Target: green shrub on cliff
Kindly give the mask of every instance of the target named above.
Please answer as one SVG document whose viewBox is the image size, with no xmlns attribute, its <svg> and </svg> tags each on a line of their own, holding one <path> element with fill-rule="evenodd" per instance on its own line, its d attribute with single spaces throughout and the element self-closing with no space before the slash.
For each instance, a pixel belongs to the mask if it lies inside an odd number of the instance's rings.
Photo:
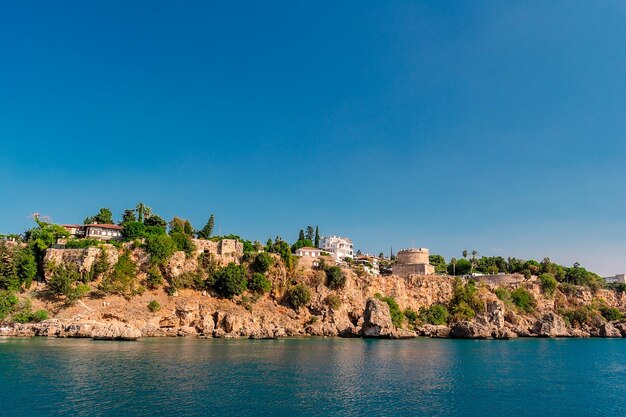
<svg viewBox="0 0 626 417">
<path fill-rule="evenodd" d="M 560 312 L 564 319 L 567 324 L 573 327 L 580 327 L 585 324 L 590 325 L 594 322 L 598 314 L 591 306 L 582 306 L 574 309 L 562 310 Z"/>
<path fill-rule="evenodd" d="M 482 312 L 484 309 L 484 303 L 478 296 L 478 289 L 474 280 L 470 278 L 465 285 L 460 278 L 455 278 L 455 281 L 452 300 L 451 298 L 448 308 L 451 315 L 451 320 L 454 321 L 470 320 L 478 313 Z"/>
<path fill-rule="evenodd" d="M 18 303 L 18 299 L 12 291 L 6 290 L 2 290 L 0 293 L 0 322 L 9 314 L 13 311 L 15 307 Z"/>
<path fill-rule="evenodd" d="M 175 251 L 176 249 L 176 245 L 170 236 L 165 234 L 161 235 L 151 235 L 146 238 L 145 246 L 146 250 L 150 256 L 150 263 L 157 265 L 163 265 L 167 263 Z"/>
<path fill-rule="evenodd" d="M 427 308 L 424 307 L 420 308 L 419 317 L 423 322 L 435 325 L 443 325 L 447 323 L 449 317 L 449 313 L 446 307 L 442 305 L 438 304 L 434 304 Z"/>
<path fill-rule="evenodd" d="M 540 274 L 539 279 L 541 286 L 542 291 L 546 296 L 551 297 L 553 296 L 558 284 L 558 283 L 554 276 L 548 273 L 545 273 L 541 275 Z"/>
<path fill-rule="evenodd" d="M 528 291 L 522 287 L 518 287 L 518 288 L 511 292 L 511 302 L 521 311 L 525 313 L 529 313 L 535 310 L 536 305 L 536 301 L 533 295 Z"/>
<path fill-rule="evenodd" d="M 159 311 L 161 307 L 159 303 L 155 300 L 151 300 L 148 304 L 147 308 L 148 306 L 149 311 L 153 313 Z"/>
<path fill-rule="evenodd" d="M 308 287 L 302 284 L 297 284 L 297 285 L 290 287 L 285 294 L 285 298 L 288 303 L 292 305 L 295 310 L 298 311 L 302 307 L 306 306 L 310 302 L 311 298 L 311 293 Z"/>
<path fill-rule="evenodd" d="M 78 272 L 77 268 L 70 267 L 63 264 L 61 265 L 50 265 L 51 275 L 47 283 L 47 287 L 50 292 L 55 295 L 68 295 L 72 290 L 75 283 L 81 279 L 80 273 Z"/>
<path fill-rule="evenodd" d="M 411 308 L 407 307 L 403 312 L 404 315 L 408 322 L 411 326 L 415 326 L 420 321 L 419 314 Z"/>
<path fill-rule="evenodd" d="M 499 287 L 494 290 L 494 294 L 502 301 L 506 303 L 511 303 L 511 296 L 510 292 L 507 288 L 501 287 Z"/>
<path fill-rule="evenodd" d="M 326 278 L 326 285 L 331 289 L 340 289 L 344 287 L 346 282 L 346 278 L 342 271 L 340 267 L 335 266 L 325 268 Z"/>
<path fill-rule="evenodd" d="M 258 272 L 254 272 L 248 283 L 248 290 L 261 294 L 265 294 L 271 290 L 271 281 L 267 279 L 265 275 Z"/>
<path fill-rule="evenodd" d="M 189 235 L 182 233 L 178 232 L 174 232 L 170 234 L 171 239 L 172 239 L 177 250 L 185 252 L 186 256 L 189 257 L 194 253 L 196 249 L 196 245 L 192 241 Z"/>
<path fill-rule="evenodd" d="M 135 288 L 137 273 L 137 267 L 130 257 L 130 253 L 126 252 L 118 258 L 118 260 L 109 274 L 103 278 L 99 286 L 100 290 L 107 293 L 111 293 L 128 296 L 133 294 Z"/>
<path fill-rule="evenodd" d="M 267 272 L 271 267 L 274 263 L 274 258 L 266 252 L 262 252 L 256 256 L 254 260 L 251 265 L 252 269 L 257 272 L 263 274 Z"/>
<path fill-rule="evenodd" d="M 246 271 L 244 267 L 231 262 L 225 267 L 216 272 L 213 277 L 213 287 L 217 293 L 221 296 L 229 299 L 241 294 L 245 291 L 247 286 Z"/>
<path fill-rule="evenodd" d="M 17 312 L 12 316 L 12 321 L 18 323 L 23 323 L 40 322 L 48 319 L 48 315 L 47 311 L 41 309 L 34 312 L 32 310 L 30 299 L 26 299 L 28 300 L 23 301 Z"/>
<path fill-rule="evenodd" d="M 37 267 L 33 250 L 29 247 L 22 247 L 10 246 L 0 241 L 0 289 L 18 290 L 22 285 L 26 288 L 30 287 L 32 281 L 36 275 L 37 271 Z"/>
<path fill-rule="evenodd" d="M 341 305 L 342 304 L 341 299 L 337 294 L 330 294 L 327 298 L 326 300 L 329 306 L 334 310 L 338 309 Z"/>
<path fill-rule="evenodd" d="M 602 306 L 598 308 L 602 316 L 608 321 L 610 321 L 619 320 L 623 318 L 623 314 L 616 308 L 609 307 L 605 305 Z"/>
<path fill-rule="evenodd" d="M 149 289 L 155 289 L 160 287 L 163 283 L 163 279 L 161 271 L 157 265 L 153 265 L 147 270 L 146 284 Z"/>
</svg>

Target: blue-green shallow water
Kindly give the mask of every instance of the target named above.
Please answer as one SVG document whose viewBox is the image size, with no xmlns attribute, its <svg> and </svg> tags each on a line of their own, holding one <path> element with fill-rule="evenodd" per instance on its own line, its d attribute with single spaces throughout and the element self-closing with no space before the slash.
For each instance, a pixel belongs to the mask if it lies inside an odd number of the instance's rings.
<svg viewBox="0 0 626 417">
<path fill-rule="evenodd" d="M 0 339 L 0 416 L 68 415 L 93 416 L 308 415 L 452 415 L 475 416 L 599 415 L 618 416 L 626 414 L 626 340 L 595 339 L 568 340 L 525 339 L 505 341 L 435 340 L 294 339 L 269 341 L 173 339 L 144 339 L 137 342 L 98 342 L 81 339 Z"/>
</svg>

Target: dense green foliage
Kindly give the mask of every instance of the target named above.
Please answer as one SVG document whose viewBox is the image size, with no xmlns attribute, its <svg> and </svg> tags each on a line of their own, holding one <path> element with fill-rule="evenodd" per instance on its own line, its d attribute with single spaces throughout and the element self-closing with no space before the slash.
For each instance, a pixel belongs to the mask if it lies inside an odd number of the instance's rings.
<svg viewBox="0 0 626 417">
<path fill-rule="evenodd" d="M 169 223 L 170 230 L 170 234 L 183 234 L 189 236 L 193 236 L 193 228 L 190 222 L 187 220 L 175 217 Z"/>
<path fill-rule="evenodd" d="M 594 322 L 598 315 L 595 309 L 591 306 L 582 306 L 574 309 L 562 310 L 560 313 L 563 317 L 566 323 L 573 327 L 580 327 L 584 325 L 590 325 Z"/>
<path fill-rule="evenodd" d="M 71 305 L 84 296 L 90 289 L 87 285 L 81 284 L 82 278 L 76 267 L 61 265 L 49 265 L 51 276 L 47 283 L 48 291 L 54 295 L 66 297 L 66 302 Z"/>
<path fill-rule="evenodd" d="M 296 256 L 292 254 L 290 245 L 277 236 L 273 243 L 270 238 L 265 248 L 265 252 L 275 253 L 279 254 L 286 268 L 290 271 L 295 265 L 297 260 Z"/>
<path fill-rule="evenodd" d="M 167 226 L 167 222 L 161 217 L 159 215 L 153 214 L 152 215 L 144 220 L 144 223 L 148 231 L 149 230 L 161 230 L 164 232 Z"/>
<path fill-rule="evenodd" d="M 460 278 L 456 278 L 454 286 L 453 295 L 448 307 L 452 321 L 470 320 L 478 313 L 484 311 L 484 303 L 478 296 L 477 292 L 478 292 L 475 281 L 471 279 L 464 284 Z"/>
<path fill-rule="evenodd" d="M 271 268 L 274 263 L 274 258 L 267 253 L 263 252 L 257 255 L 251 265 L 252 269 L 257 272 L 261 273 L 265 273 Z"/>
<path fill-rule="evenodd" d="M 169 235 L 151 235 L 146 238 L 145 248 L 150 256 L 150 262 L 154 265 L 162 265 L 168 262 L 176 249 L 175 243 Z"/>
<path fill-rule="evenodd" d="M 45 222 L 36 217 L 35 219 L 37 226 L 26 231 L 24 235 L 26 241 L 33 252 L 38 266 L 38 274 L 43 277 L 43 260 L 46 250 L 56 243 L 57 239 L 69 237 L 69 232 L 62 226 Z"/>
<path fill-rule="evenodd" d="M 610 321 L 619 320 L 623 318 L 623 314 L 616 308 L 612 308 L 605 305 L 602 306 L 598 308 L 602 316 L 608 321 Z"/>
<path fill-rule="evenodd" d="M 160 304 L 155 300 L 151 300 L 148 304 L 148 306 L 147 306 L 149 311 L 154 313 L 155 312 L 159 311 L 161 308 Z"/>
<path fill-rule="evenodd" d="M 23 301 L 11 318 L 13 322 L 19 323 L 23 323 L 40 322 L 48 319 L 48 312 L 45 310 L 38 310 L 33 312 L 30 300 L 28 299 Z"/>
<path fill-rule="evenodd" d="M 94 216 L 87 217 L 82 224 L 91 224 L 95 222 L 99 224 L 113 224 L 112 213 L 110 209 L 106 208 L 101 208 L 98 213 Z"/>
<path fill-rule="evenodd" d="M 208 239 L 212 236 L 214 228 L 215 219 L 213 214 L 211 214 L 206 224 L 197 234 L 198 238 L 204 239 Z"/>
<path fill-rule="evenodd" d="M 442 325 L 446 324 L 449 318 L 449 313 L 447 308 L 443 305 L 438 304 L 434 304 L 427 308 L 421 307 L 419 313 L 419 317 L 423 322 L 435 325 Z"/>
<path fill-rule="evenodd" d="M 146 280 L 146 284 L 149 289 L 154 289 L 158 288 L 163 285 L 163 277 L 159 267 L 156 265 L 152 265 L 147 272 Z"/>
<path fill-rule="evenodd" d="M 265 294 L 271 290 L 271 281 L 262 273 L 256 272 L 252 274 L 252 275 L 248 283 L 248 289 L 259 294 Z"/>
<path fill-rule="evenodd" d="M 447 273 L 448 267 L 446 263 L 445 258 L 440 255 L 434 254 L 429 256 L 429 261 L 431 265 L 435 268 L 435 273 L 442 274 L 443 274 Z"/>
<path fill-rule="evenodd" d="M 313 247 L 313 243 L 311 240 L 307 239 L 299 239 L 291 246 L 291 250 L 294 254 L 298 248 L 299 249 L 303 247 Z"/>
<path fill-rule="evenodd" d="M 511 290 L 510 296 L 511 302 L 521 311 L 525 313 L 529 313 L 535 310 L 536 305 L 536 301 L 533 295 L 528 291 L 525 288 L 519 287 L 512 291 Z"/>
<path fill-rule="evenodd" d="M 137 274 L 137 267 L 130 257 L 130 253 L 126 252 L 119 257 L 117 262 L 113 267 L 112 271 L 103 278 L 98 288 L 105 293 L 110 293 L 128 296 L 134 295 L 135 291 L 136 278 Z"/>
<path fill-rule="evenodd" d="M 463 259 L 457 259 L 459 260 L 454 259 L 448 266 L 448 274 L 456 276 L 462 276 L 470 274 L 471 268 L 471 264 L 469 260 Z"/>
<path fill-rule="evenodd" d="M 285 298 L 288 303 L 297 311 L 302 307 L 308 305 L 311 299 L 311 293 L 308 287 L 303 284 L 298 284 L 291 287 L 286 291 Z"/>
<path fill-rule="evenodd" d="M 0 242 L 0 290 L 6 289 L 15 290 L 22 286 L 29 288 L 37 272 L 37 268 L 34 253 L 31 247 L 24 247 L 20 245 L 16 245 L 10 246 L 4 242 Z"/>
<path fill-rule="evenodd" d="M 187 257 L 192 256 L 196 249 L 196 245 L 193 242 L 188 234 L 177 232 L 169 234 L 171 238 L 174 243 L 176 250 L 185 252 Z"/>
<path fill-rule="evenodd" d="M 548 297 L 552 297 L 558 285 L 558 283 L 554 276 L 548 273 L 544 273 L 539 276 L 539 280 L 541 285 L 542 292 Z"/>
<path fill-rule="evenodd" d="M 407 320 L 409 324 L 409 325 L 414 326 L 418 324 L 420 320 L 418 313 L 412 309 L 408 307 L 403 311 L 403 314 Z"/>
<path fill-rule="evenodd" d="M 18 303 L 18 299 L 12 291 L 6 290 L 0 290 L 0 321 L 4 320 L 13 310 Z"/>
<path fill-rule="evenodd" d="M 342 271 L 340 267 L 336 266 L 335 266 L 325 268 L 326 278 L 326 285 L 331 289 L 340 289 L 344 287 L 346 282 L 346 278 Z"/>
<path fill-rule="evenodd" d="M 213 278 L 213 287 L 217 293 L 221 296 L 229 299 L 241 294 L 245 291 L 247 286 L 246 271 L 244 267 L 231 262 L 225 267 L 216 272 Z"/>
<path fill-rule="evenodd" d="M 135 221 L 130 221 L 126 223 L 123 223 L 121 232 L 124 239 L 128 241 L 143 238 L 146 234 L 146 227 L 143 223 Z"/>
<path fill-rule="evenodd" d="M 402 328 L 402 324 L 404 319 L 404 315 L 394 297 L 390 296 L 383 296 L 380 294 L 376 294 L 375 297 L 380 300 L 385 302 L 389 306 L 390 314 L 393 325 L 397 328 Z"/>
</svg>

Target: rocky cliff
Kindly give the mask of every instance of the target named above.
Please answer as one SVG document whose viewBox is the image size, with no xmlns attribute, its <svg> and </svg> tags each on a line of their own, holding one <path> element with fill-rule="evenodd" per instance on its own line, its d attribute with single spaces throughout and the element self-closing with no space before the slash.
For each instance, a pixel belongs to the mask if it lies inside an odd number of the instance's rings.
<svg viewBox="0 0 626 417">
<path fill-rule="evenodd" d="M 171 336 L 273 338 L 287 336 L 323 336 L 399 338 L 423 336 L 428 337 L 482 338 L 543 337 L 621 337 L 626 335 L 626 321 L 605 319 L 598 311 L 599 306 L 624 310 L 626 300 L 623 293 L 570 286 L 557 289 L 555 295 L 545 296 L 536 278 L 514 282 L 486 282 L 478 284 L 476 296 L 480 304 L 476 314 L 469 318 L 457 319 L 451 316 L 445 324 L 434 325 L 422 320 L 393 322 L 389 303 L 381 300 L 381 296 L 392 297 L 401 312 L 410 310 L 417 312 L 435 304 L 448 305 L 455 296 L 455 279 L 438 275 L 401 277 L 371 275 L 345 267 L 341 268 L 346 282 L 341 289 L 328 289 L 324 272 L 314 267 L 309 259 L 301 259 L 295 267 L 287 268 L 274 253 L 275 264 L 266 274 L 271 283 L 271 291 L 263 295 L 246 292 L 231 299 L 218 297 L 212 290 L 185 288 L 170 291 L 166 286 L 123 295 L 107 294 L 97 290 L 99 281 L 89 283 L 92 291 L 72 305 L 61 297 L 52 297 L 47 293 L 45 282 L 36 285 L 19 295 L 23 299 L 28 299 L 34 309 L 46 309 L 53 318 L 40 323 L 20 324 L 6 323 L 0 327 L 0 335 L 29 335 L 131 340 L 141 336 Z M 78 249 L 48 249 L 45 258 L 45 263 L 76 268 L 85 274 L 92 270 L 99 256 L 105 256 L 109 265 L 114 265 L 123 251 L 129 252 L 137 267 L 136 281 L 145 282 L 150 265 L 145 249 L 129 246 L 118 248 L 107 245 L 104 250 L 98 248 Z M 162 268 L 166 278 L 170 279 L 199 270 L 200 256 L 209 256 L 220 266 L 233 262 L 242 263 L 242 247 L 236 242 L 220 242 L 199 241 L 193 254 L 175 253 Z M 523 287 L 535 300 L 533 311 L 523 311 L 509 301 L 499 299 L 494 293 L 498 287 L 511 291 Z M 311 297 L 304 308 L 294 309 L 285 298 L 286 290 L 297 282 L 310 288 Z M 582 319 L 573 313 L 583 309 L 590 313 Z M 151 301 L 160 308 L 147 308 Z M 249 259 L 244 264 L 249 267 Z"/>
</svg>

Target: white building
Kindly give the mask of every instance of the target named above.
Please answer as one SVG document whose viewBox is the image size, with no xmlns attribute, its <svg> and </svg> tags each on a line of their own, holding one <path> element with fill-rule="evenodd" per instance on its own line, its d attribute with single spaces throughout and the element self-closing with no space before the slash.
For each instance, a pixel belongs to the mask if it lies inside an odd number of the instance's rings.
<svg viewBox="0 0 626 417">
<path fill-rule="evenodd" d="M 353 248 L 353 244 L 350 238 L 331 235 L 333 236 L 325 236 L 320 238 L 319 248 L 323 251 L 331 253 L 336 261 L 342 261 L 346 258 L 354 258 Z"/>
<path fill-rule="evenodd" d="M 307 247 L 303 247 L 296 250 L 295 254 L 300 257 L 306 257 L 317 258 L 321 256 L 321 254 L 322 250 L 317 248 Z"/>
<path fill-rule="evenodd" d="M 609 283 L 626 283 L 626 274 L 616 274 L 615 276 L 609 277 L 605 277 L 606 282 Z"/>
</svg>

